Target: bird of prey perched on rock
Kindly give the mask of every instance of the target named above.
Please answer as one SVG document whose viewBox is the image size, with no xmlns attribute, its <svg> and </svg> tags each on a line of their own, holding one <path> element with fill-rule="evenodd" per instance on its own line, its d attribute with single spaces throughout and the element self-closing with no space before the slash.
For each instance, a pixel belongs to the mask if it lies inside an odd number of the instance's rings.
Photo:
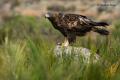
<svg viewBox="0 0 120 80">
<path fill-rule="evenodd" d="M 54 28 L 58 30 L 64 35 L 65 39 L 64 44 L 63 42 L 63 46 L 68 46 L 68 45 L 73 43 L 76 39 L 76 36 L 85 36 L 86 33 L 92 31 L 96 32 L 102 35 L 108 35 L 109 33 L 110 32 L 105 29 L 106 27 L 107 25 L 108 27 L 108 23 L 104 22 L 97 22 L 90 19 L 85 16 L 77 14 L 68 14 L 56 12 L 52 13 L 48 12 L 50 13 L 46 13 L 45 16 L 52 24 Z"/>
</svg>

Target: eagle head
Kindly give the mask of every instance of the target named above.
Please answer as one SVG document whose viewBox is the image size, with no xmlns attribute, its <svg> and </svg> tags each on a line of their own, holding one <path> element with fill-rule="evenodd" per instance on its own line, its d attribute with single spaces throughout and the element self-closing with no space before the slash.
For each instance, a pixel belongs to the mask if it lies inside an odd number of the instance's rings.
<svg viewBox="0 0 120 80">
<path fill-rule="evenodd" d="M 54 14 L 50 13 L 46 13 L 45 16 L 45 18 L 50 18 L 54 16 Z"/>
<path fill-rule="evenodd" d="M 49 12 L 45 14 L 45 18 L 49 18 L 47 19 L 52 18 L 54 18 L 59 16 L 61 14 L 57 12 L 51 13 L 53 12 Z"/>
</svg>

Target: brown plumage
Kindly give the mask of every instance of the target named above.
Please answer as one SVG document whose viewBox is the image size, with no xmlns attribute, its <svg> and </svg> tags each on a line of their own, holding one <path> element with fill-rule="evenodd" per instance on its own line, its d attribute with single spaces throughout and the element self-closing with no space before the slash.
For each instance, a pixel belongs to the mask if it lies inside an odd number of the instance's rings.
<svg viewBox="0 0 120 80">
<path fill-rule="evenodd" d="M 51 22 L 55 29 L 59 30 L 64 36 L 65 37 L 65 41 L 64 46 L 68 46 L 69 42 L 70 44 L 72 43 L 76 40 L 76 36 L 83 36 L 88 32 L 93 31 L 101 34 L 102 35 L 108 35 L 109 33 L 110 32 L 105 29 L 99 27 L 103 27 L 107 26 L 109 25 L 105 22 L 97 22 L 93 21 L 85 16 L 76 14 L 72 14 L 56 13 L 48 13 L 44 16 L 49 19 L 50 23 Z M 98 27 L 96 27 L 97 25 Z"/>
</svg>

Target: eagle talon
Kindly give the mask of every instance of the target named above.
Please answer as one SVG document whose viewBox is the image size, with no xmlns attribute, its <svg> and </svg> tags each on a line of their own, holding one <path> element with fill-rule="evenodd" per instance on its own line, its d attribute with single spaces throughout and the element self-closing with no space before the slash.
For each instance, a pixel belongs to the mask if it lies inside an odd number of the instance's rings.
<svg viewBox="0 0 120 80">
<path fill-rule="evenodd" d="M 62 46 L 66 47 L 69 46 L 69 42 L 67 38 L 65 36 L 65 40 L 62 44 Z"/>
</svg>

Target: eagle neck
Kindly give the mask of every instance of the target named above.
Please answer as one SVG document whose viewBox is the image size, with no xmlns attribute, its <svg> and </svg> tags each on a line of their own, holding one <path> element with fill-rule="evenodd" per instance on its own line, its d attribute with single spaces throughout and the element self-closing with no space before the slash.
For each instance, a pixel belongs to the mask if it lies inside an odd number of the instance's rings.
<svg viewBox="0 0 120 80">
<path fill-rule="evenodd" d="M 56 27 L 57 25 L 54 18 L 48 18 L 49 20 L 56 29 Z"/>
</svg>

